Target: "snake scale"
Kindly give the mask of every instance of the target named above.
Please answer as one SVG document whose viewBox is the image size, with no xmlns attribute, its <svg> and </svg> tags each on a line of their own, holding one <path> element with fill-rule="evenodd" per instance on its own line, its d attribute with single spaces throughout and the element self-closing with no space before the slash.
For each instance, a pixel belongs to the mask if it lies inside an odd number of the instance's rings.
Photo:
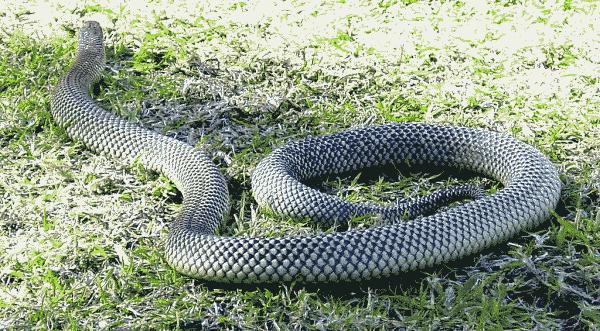
<svg viewBox="0 0 600 331">
<path fill-rule="evenodd" d="M 404 271 L 427 267 L 475 253 L 543 222 L 557 205 L 562 185 L 556 167 L 536 149 L 505 134 L 471 128 L 413 123 L 394 123 L 345 131 L 288 143 L 262 160 L 252 174 L 253 195 L 260 205 L 266 205 L 276 212 L 298 217 L 309 217 L 324 224 L 343 223 L 353 216 L 372 214 L 391 222 L 366 229 L 356 229 L 316 235 L 271 237 L 226 237 L 217 235 L 216 231 L 228 209 L 228 193 L 225 179 L 207 154 L 189 145 L 126 121 L 98 106 L 88 92 L 101 75 L 105 61 L 102 30 L 98 22 L 84 22 L 79 35 L 77 58 L 54 90 L 51 105 L 52 115 L 72 139 L 81 141 L 90 149 L 128 162 L 139 161 L 146 167 L 162 173 L 172 180 L 183 195 L 183 209 L 171 225 L 165 248 L 165 258 L 170 265 L 184 274 L 218 282 L 252 283 L 357 281 L 397 275 Z M 469 186 L 441 190 L 429 196 L 393 205 L 351 203 L 303 184 L 307 179 L 370 167 L 395 164 L 428 165 L 473 171 L 499 180 L 504 187 L 493 194 L 485 195 Z M 462 197 L 472 197 L 472 200 L 427 216 L 422 215 L 437 205 Z M 397 221 L 408 214 L 411 220 Z"/>
</svg>

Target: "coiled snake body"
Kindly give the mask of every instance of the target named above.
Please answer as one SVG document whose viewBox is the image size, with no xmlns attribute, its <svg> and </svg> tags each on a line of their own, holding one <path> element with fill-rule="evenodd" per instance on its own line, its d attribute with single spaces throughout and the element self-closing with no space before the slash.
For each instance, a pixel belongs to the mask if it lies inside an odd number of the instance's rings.
<svg viewBox="0 0 600 331">
<path fill-rule="evenodd" d="M 403 271 L 429 266 L 477 252 L 543 222 L 558 202 L 561 186 L 557 171 L 550 161 L 534 148 L 503 134 L 469 128 L 409 123 L 396 123 L 353 130 L 289 143 L 262 160 L 252 175 L 253 194 L 259 204 L 268 206 L 275 211 L 295 216 L 307 216 L 326 223 L 343 222 L 356 215 L 374 214 L 384 219 L 394 221 L 407 214 L 413 218 L 441 203 L 470 195 L 474 200 L 432 215 L 366 229 L 307 236 L 265 237 L 224 237 L 214 234 L 228 208 L 228 194 L 225 179 L 206 154 L 184 143 L 164 136 L 121 119 L 99 107 L 89 95 L 89 89 L 99 77 L 104 65 L 103 35 L 99 23 L 87 21 L 81 30 L 77 58 L 69 71 L 55 88 L 51 106 L 53 116 L 72 138 L 81 141 L 91 149 L 131 162 L 137 159 L 149 168 L 163 173 L 174 182 L 183 195 L 183 209 L 171 226 L 166 245 L 166 260 L 178 271 L 195 277 L 222 282 L 267 283 L 296 281 L 305 282 L 355 281 L 399 274 Z M 468 187 L 444 190 L 427 197 L 392 206 L 351 203 L 306 186 L 301 181 L 314 177 L 381 165 L 402 163 L 422 164 L 471 170 L 498 179 L 505 187 L 493 195 L 483 196 Z"/>
</svg>

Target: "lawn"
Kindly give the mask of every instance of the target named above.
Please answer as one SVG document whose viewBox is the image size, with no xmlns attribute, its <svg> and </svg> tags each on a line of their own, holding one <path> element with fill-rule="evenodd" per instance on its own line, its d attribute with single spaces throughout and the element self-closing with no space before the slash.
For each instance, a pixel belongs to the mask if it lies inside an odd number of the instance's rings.
<svg viewBox="0 0 600 331">
<path fill-rule="evenodd" d="M 0 283 L 0 329 L 309 329 L 599 329 L 600 326 L 600 4 L 592 1 L 533 2 L 501 1 L 486 4 L 482 1 L 433 2 L 403 1 L 217 1 L 159 3 L 70 1 L 49 0 L 26 3 L 0 3 Z M 474 256 L 440 266 L 376 282 L 320 286 L 285 285 L 266 287 L 235 287 L 201 282 L 177 273 L 164 261 L 162 249 L 169 225 L 181 207 L 181 196 L 170 179 L 132 164 L 94 154 L 80 143 L 71 141 L 49 114 L 50 91 L 74 59 L 79 25 L 92 18 L 104 26 L 108 68 L 93 93 L 103 107 L 144 126 L 209 151 L 228 180 L 232 208 L 219 233 L 225 236 L 274 236 L 329 231 L 307 221 L 278 216 L 258 207 L 251 194 L 250 174 L 259 161 L 278 146 L 295 139 L 379 123 L 411 121 L 480 127 L 507 133 L 542 150 L 558 168 L 565 186 L 555 215 L 542 226 Z M 434 172 L 423 173 L 391 172 L 368 178 L 363 174 L 324 179 L 323 190 L 354 201 L 385 201 L 425 194 L 463 180 Z M 491 180 L 475 178 L 474 182 L 494 186 Z M 370 226 L 356 219 L 351 227 Z"/>
</svg>

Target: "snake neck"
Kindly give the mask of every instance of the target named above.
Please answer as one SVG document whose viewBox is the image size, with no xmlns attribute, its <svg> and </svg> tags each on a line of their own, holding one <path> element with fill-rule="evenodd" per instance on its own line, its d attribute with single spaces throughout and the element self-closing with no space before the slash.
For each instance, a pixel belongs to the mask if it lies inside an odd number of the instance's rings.
<svg viewBox="0 0 600 331">
<path fill-rule="evenodd" d="M 65 76 L 62 81 L 65 85 L 79 90 L 84 93 L 87 93 L 94 83 L 98 81 L 104 68 L 105 58 L 105 54 L 103 49 L 93 49 L 85 48 L 78 51 L 76 59 L 71 68 Z"/>
</svg>

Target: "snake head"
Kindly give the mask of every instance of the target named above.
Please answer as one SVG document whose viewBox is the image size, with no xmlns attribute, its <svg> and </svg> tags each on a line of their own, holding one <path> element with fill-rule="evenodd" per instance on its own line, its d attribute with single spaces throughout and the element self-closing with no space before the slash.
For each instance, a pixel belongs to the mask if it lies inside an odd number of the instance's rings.
<svg viewBox="0 0 600 331">
<path fill-rule="evenodd" d="M 72 70 L 79 71 L 85 71 L 91 79 L 90 82 L 92 82 L 98 78 L 103 68 L 105 61 L 105 51 L 103 45 L 103 34 L 102 29 L 99 23 L 95 21 L 85 21 L 79 33 L 78 50 L 77 59 Z"/>
<path fill-rule="evenodd" d="M 97 51 L 103 49 L 103 34 L 102 29 L 99 23 L 95 21 L 85 21 L 79 33 L 78 49 L 81 51 L 82 50 Z"/>
</svg>

